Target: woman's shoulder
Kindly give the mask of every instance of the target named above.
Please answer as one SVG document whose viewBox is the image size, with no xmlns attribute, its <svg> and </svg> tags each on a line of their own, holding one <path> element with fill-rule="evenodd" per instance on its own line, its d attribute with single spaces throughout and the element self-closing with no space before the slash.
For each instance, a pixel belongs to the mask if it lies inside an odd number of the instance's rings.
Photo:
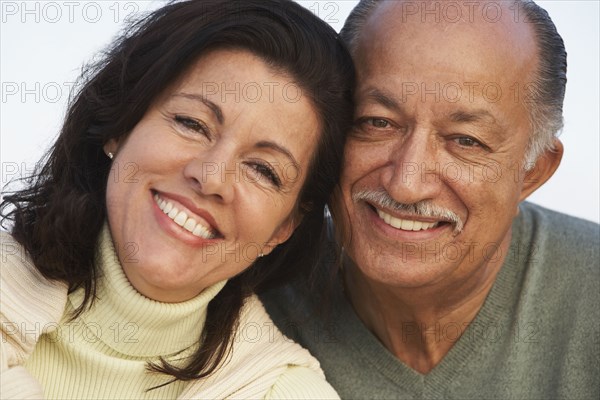
<svg viewBox="0 0 600 400">
<path fill-rule="evenodd" d="M 34 283 L 41 280 L 42 276 L 37 270 L 27 250 L 9 233 L 4 231 L 0 231 L 0 265 L 2 269 L 2 273 L 0 277 L 3 281 L 11 282 L 10 281 Z"/>
<path fill-rule="evenodd" d="M 268 315 L 258 297 L 254 295 L 247 299 L 241 311 L 239 322 L 228 358 L 210 378 L 191 382 L 179 399 L 202 398 L 234 398 L 238 399 L 275 398 L 338 398 L 335 392 L 328 384 L 317 360 L 305 349 L 282 334 Z"/>
<path fill-rule="evenodd" d="M 30 255 L 23 245 L 22 245 L 9 233 L 4 231 L 0 231 L 0 263 L 3 272 L 2 277 L 9 279 L 12 277 L 20 279 L 28 279 L 31 284 L 37 283 L 50 286 L 66 287 L 66 284 L 62 284 L 56 281 L 52 281 L 43 277 L 36 267 Z"/>
<path fill-rule="evenodd" d="M 319 363 L 307 350 L 284 335 L 277 327 L 267 313 L 262 303 L 257 296 L 253 296 L 248 299 L 245 308 L 245 319 L 243 315 L 238 332 L 238 339 L 248 342 L 259 340 L 264 343 L 268 353 L 272 355 L 276 353 L 280 355 L 280 363 L 285 365 L 274 383 L 265 396 L 265 399 L 339 399 L 337 393 L 326 380 Z M 258 324 L 260 320 L 260 331 Z"/>
<path fill-rule="evenodd" d="M 298 366 L 291 366 L 283 373 L 282 373 L 264 399 L 339 399 L 340 397 L 330 384 L 325 379 L 322 375 L 310 368 Z"/>
<path fill-rule="evenodd" d="M 2 314 L 7 317 L 6 313 L 10 310 L 20 314 L 32 312 L 41 318 L 36 321 L 53 322 L 58 321 L 62 315 L 67 297 L 67 285 L 63 282 L 48 280 L 39 272 L 26 249 L 9 233 L 0 231 L 0 267 L 1 271 L 0 278 L 0 301 L 2 305 Z"/>
<path fill-rule="evenodd" d="M 41 394 L 41 388 L 22 366 L 34 350 L 40 336 L 55 329 L 64 312 L 67 296 L 67 286 L 63 283 L 46 279 L 37 269 L 26 250 L 8 233 L 0 231 L 0 318 L 2 322 L 1 330 L 3 339 L 0 345 L 0 369 L 2 373 L 2 398 L 14 398 L 14 393 L 23 396 L 27 393 L 37 395 Z"/>
<path fill-rule="evenodd" d="M 0 230 L 0 264 L 4 267 L 10 265 L 22 265 L 29 269 L 33 267 L 33 262 L 29 254 L 23 246 L 8 232 Z"/>
</svg>

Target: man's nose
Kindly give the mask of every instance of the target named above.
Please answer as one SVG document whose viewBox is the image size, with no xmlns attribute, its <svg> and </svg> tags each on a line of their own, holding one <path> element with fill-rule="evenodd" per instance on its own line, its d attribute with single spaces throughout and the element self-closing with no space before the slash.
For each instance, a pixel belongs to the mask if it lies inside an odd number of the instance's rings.
<svg viewBox="0 0 600 400">
<path fill-rule="evenodd" d="M 382 177 L 384 187 L 387 191 L 396 201 L 407 204 L 411 204 L 424 200 L 432 200 L 440 193 L 442 184 L 440 169 L 440 165 L 437 159 L 437 151 L 436 144 L 432 142 L 426 132 L 414 131 L 405 138 L 406 139 L 390 152 L 390 163 Z"/>
</svg>

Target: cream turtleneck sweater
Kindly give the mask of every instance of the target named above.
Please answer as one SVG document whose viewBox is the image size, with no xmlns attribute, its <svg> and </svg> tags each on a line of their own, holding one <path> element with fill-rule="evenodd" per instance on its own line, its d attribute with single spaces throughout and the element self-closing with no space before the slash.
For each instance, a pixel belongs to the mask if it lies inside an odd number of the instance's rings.
<svg viewBox="0 0 600 400">
<path fill-rule="evenodd" d="M 146 390 L 170 381 L 170 376 L 146 371 L 148 361 L 157 362 L 160 355 L 173 364 L 181 366 L 197 344 L 206 316 L 207 305 L 225 285 L 225 281 L 213 285 L 191 300 L 181 303 L 162 303 L 146 298 L 132 287 L 118 262 L 108 228 L 104 228 L 100 240 L 99 263 L 101 269 L 97 297 L 92 307 L 73 321 L 68 320 L 71 313 L 83 301 L 83 290 L 77 290 L 67 296 L 64 284 L 49 282 L 41 277 L 21 251 L 17 257 L 5 254 L 5 243 L 21 248 L 9 235 L 2 234 L 2 335 L 2 396 L 25 394 L 30 389 L 28 379 L 34 387 L 39 381 L 47 398 L 74 399 L 103 398 L 134 398 L 138 399 L 255 397 L 274 398 L 311 398 L 335 397 L 335 393 L 325 381 L 316 361 L 306 351 L 283 336 L 273 324 L 256 298 L 252 297 L 243 308 L 238 332 L 230 360 L 213 375 L 203 380 L 191 382 L 178 381 L 153 390 Z M 23 365 L 28 370 L 16 373 L 10 370 Z M 34 298 L 38 292 L 44 298 Z M 23 289 L 30 294 L 23 296 Z"/>
</svg>

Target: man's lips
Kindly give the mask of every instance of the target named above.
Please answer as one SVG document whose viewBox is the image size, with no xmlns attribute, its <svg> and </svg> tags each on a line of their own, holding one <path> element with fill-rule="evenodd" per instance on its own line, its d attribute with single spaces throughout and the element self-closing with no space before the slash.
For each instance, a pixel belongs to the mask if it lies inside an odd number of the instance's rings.
<svg viewBox="0 0 600 400">
<path fill-rule="evenodd" d="M 447 224 L 451 222 L 449 221 L 427 217 L 411 215 L 392 215 L 392 212 L 383 210 L 371 204 L 368 205 L 374 210 L 382 221 L 393 228 L 409 232 L 425 231 L 436 228 L 442 224 Z"/>
</svg>

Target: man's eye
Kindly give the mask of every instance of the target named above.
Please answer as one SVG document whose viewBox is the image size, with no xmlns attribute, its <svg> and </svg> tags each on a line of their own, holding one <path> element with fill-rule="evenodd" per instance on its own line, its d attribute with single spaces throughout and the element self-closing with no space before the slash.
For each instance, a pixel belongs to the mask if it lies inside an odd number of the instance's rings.
<svg viewBox="0 0 600 400">
<path fill-rule="evenodd" d="M 197 120 L 192 118 L 179 115 L 176 115 L 174 119 L 181 126 L 187 129 L 201 134 L 209 138 L 209 131 L 205 124 Z"/>
<path fill-rule="evenodd" d="M 470 147 L 481 146 L 481 143 L 474 139 L 470 137 L 460 137 L 455 139 L 456 142 L 460 145 L 464 147 Z"/>
<path fill-rule="evenodd" d="M 377 118 L 371 118 L 370 121 L 371 125 L 372 125 L 377 128 L 386 128 L 389 126 L 389 122 L 383 119 Z"/>
<path fill-rule="evenodd" d="M 384 129 L 382 128 L 387 128 L 391 125 L 390 124 L 387 120 L 380 118 L 366 118 L 365 122 L 374 127 Z"/>
<path fill-rule="evenodd" d="M 266 164 L 259 162 L 250 162 L 246 164 L 255 172 L 259 174 L 263 177 L 268 179 L 271 184 L 278 188 L 282 186 L 281 180 L 277 174 L 272 167 Z"/>
</svg>

